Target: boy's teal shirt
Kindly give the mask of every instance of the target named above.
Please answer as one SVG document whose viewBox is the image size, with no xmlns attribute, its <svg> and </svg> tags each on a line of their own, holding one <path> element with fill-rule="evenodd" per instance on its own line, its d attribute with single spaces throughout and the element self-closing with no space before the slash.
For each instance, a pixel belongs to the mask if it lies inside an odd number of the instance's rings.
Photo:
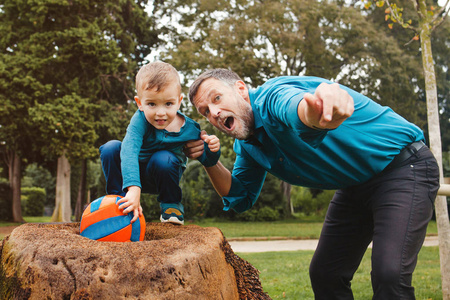
<svg viewBox="0 0 450 300">
<path fill-rule="evenodd" d="M 383 107 L 372 100 L 346 87 L 342 86 L 354 99 L 354 113 L 337 128 L 333 130 L 318 130 L 307 127 L 299 120 L 297 108 L 305 93 L 313 93 L 320 83 L 331 81 L 314 77 L 287 76 L 272 79 L 256 89 L 248 91 L 255 120 L 255 132 L 252 138 L 245 140 L 235 140 L 234 147 L 237 156 L 232 174 L 232 184 L 229 194 L 223 198 L 225 210 L 233 209 L 242 212 L 252 207 L 259 195 L 267 173 L 269 172 L 282 180 L 294 185 L 323 189 L 338 189 L 360 184 L 380 173 L 407 144 L 424 139 L 422 130 L 403 118 L 388 107 Z"/>
<path fill-rule="evenodd" d="M 147 121 L 143 112 L 137 109 L 130 122 L 124 139 L 122 143 L 121 151 L 120 155 L 123 180 L 123 186 L 124 192 L 128 186 L 135 186 L 142 187 L 140 179 L 139 163 L 148 162 L 151 156 L 157 151 L 166 150 L 173 152 L 180 161 L 182 168 L 186 166 L 187 159 L 182 150 L 186 142 L 200 139 L 200 125 L 179 111 L 177 113 L 184 118 L 185 122 L 179 132 L 170 132 L 164 129 L 162 130 L 157 129 Z M 197 159 L 203 164 L 207 166 L 208 160 L 207 154 L 212 154 L 208 151 L 205 151 L 203 155 Z M 204 150 L 208 150 L 206 142 Z"/>
</svg>

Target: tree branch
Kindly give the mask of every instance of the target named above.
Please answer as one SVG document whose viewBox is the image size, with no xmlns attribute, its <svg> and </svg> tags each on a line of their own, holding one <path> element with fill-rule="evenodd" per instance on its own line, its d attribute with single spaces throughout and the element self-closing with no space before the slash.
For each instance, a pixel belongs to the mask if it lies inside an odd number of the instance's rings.
<svg viewBox="0 0 450 300">
<path fill-rule="evenodd" d="M 411 0 L 418 15 L 419 15 L 420 19 L 423 19 L 424 17 L 424 16 L 420 10 L 418 0 Z"/>
<path fill-rule="evenodd" d="M 449 6 L 450 0 L 447 0 L 446 2 L 441 8 L 438 12 L 437 15 L 438 16 L 440 15 L 447 9 L 446 13 L 445 14 L 443 17 L 443 18 L 447 17 L 445 16 L 448 15 L 448 13 L 450 9 L 450 6 L 448 9 L 447 8 L 448 4 Z"/>
<path fill-rule="evenodd" d="M 389 0 L 386 0 L 386 2 L 388 6 L 390 11 L 391 19 L 396 21 L 404 28 L 406 28 L 402 26 L 405 24 L 407 24 L 406 30 L 407 29 L 409 29 L 417 33 L 418 30 L 419 29 L 409 24 L 404 22 L 402 17 L 401 17 L 395 12 L 390 3 Z M 412 0 L 413 3 L 418 13 L 419 14 L 421 15 L 419 10 L 418 9 L 417 3 L 416 0 Z M 411 43 L 411 41 L 406 44 L 406 45 L 410 43 Z M 450 0 L 446 0 L 448 1 Z"/>
<path fill-rule="evenodd" d="M 405 44 L 403 45 L 406 46 L 413 42 L 414 40 L 415 42 L 414 36 L 412 39 Z M 414 32 L 416 33 L 415 36 L 417 35 L 417 31 Z"/>
<path fill-rule="evenodd" d="M 104 92 L 108 95 L 107 96 L 109 100 L 110 95 L 105 85 L 104 78 L 113 78 L 117 80 L 121 83 L 123 84 L 124 82 L 122 78 L 122 77 L 119 76 L 114 74 L 112 75 L 107 74 L 103 74 L 101 75 L 100 75 L 103 88 Z M 129 100 L 133 98 L 128 96 L 130 95 L 127 94 L 125 86 L 123 85 L 122 91 L 123 95 L 127 98 L 125 99 Z M 124 74 L 126 73 L 121 73 Z"/>
<path fill-rule="evenodd" d="M 412 3 L 416 11 L 418 11 L 418 5 L 417 0 L 411 0 Z"/>
<path fill-rule="evenodd" d="M 444 13 L 440 21 L 433 25 L 432 30 L 433 30 L 439 26 L 441 25 L 448 15 L 450 10 L 450 8 L 445 11 L 445 12 L 444 11 L 446 6 L 449 4 L 450 0 L 447 0 L 446 4 L 442 7 L 436 15 L 436 17 L 432 19 L 432 24 L 436 21 L 443 12 Z"/>
</svg>

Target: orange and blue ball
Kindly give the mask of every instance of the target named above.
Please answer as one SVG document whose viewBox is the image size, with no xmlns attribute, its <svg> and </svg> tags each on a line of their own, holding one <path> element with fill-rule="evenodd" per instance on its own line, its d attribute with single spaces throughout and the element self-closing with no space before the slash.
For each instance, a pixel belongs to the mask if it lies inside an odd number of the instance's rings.
<svg viewBox="0 0 450 300">
<path fill-rule="evenodd" d="M 118 207 L 117 202 L 123 197 L 115 195 L 107 195 L 97 199 L 89 204 L 83 213 L 80 225 L 80 232 L 81 236 L 100 241 L 112 241 L 116 242 L 143 241 L 145 233 L 145 220 L 144 216 L 140 216 L 134 223 L 129 223 L 133 217 L 133 211 L 125 215 Z"/>
</svg>

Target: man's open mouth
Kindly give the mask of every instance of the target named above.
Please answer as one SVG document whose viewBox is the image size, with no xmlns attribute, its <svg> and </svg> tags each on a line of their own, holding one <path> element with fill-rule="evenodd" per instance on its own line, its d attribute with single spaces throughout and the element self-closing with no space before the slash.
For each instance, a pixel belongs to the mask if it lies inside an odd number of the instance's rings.
<svg viewBox="0 0 450 300">
<path fill-rule="evenodd" d="M 224 126 L 228 129 L 230 130 L 233 126 L 234 122 L 234 118 L 232 117 L 227 117 L 224 123 Z"/>
</svg>

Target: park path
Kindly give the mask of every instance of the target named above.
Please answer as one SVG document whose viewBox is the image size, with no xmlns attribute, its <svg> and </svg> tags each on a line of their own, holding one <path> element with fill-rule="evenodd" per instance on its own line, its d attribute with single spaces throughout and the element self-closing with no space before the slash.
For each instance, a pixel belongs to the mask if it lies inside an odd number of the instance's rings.
<svg viewBox="0 0 450 300">
<path fill-rule="evenodd" d="M 245 253 L 268 252 L 287 251 L 310 250 L 315 250 L 317 246 L 318 240 L 276 240 L 256 241 L 252 241 L 232 240 L 232 239 L 228 241 L 232 248 L 234 252 L 239 253 Z M 424 246 L 437 246 L 439 245 L 437 236 L 427 236 L 424 243 Z"/>
</svg>

